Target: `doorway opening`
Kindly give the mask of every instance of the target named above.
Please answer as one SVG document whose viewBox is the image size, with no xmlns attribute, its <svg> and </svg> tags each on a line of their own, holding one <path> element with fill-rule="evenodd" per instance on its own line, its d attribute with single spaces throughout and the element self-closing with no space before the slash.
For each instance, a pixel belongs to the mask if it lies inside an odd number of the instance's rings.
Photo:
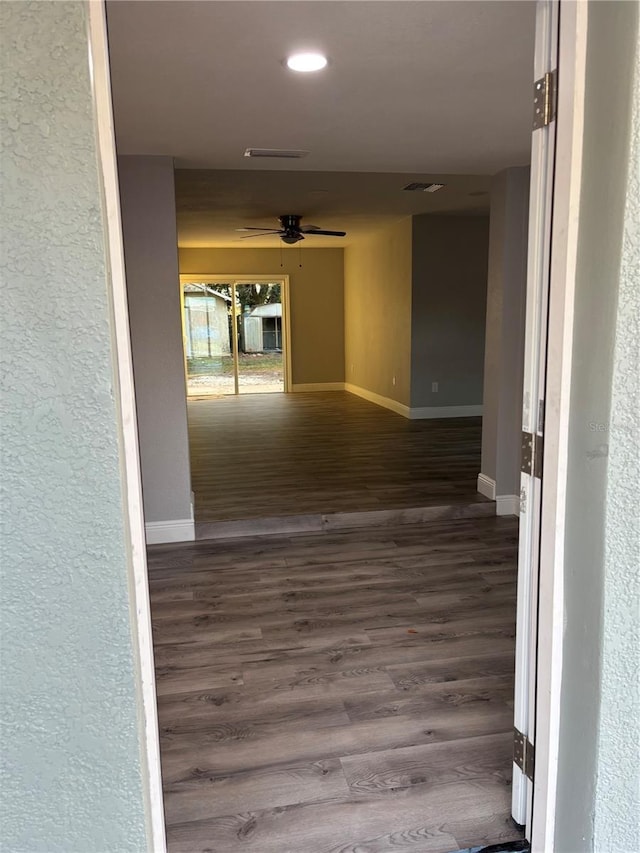
<svg viewBox="0 0 640 853">
<path fill-rule="evenodd" d="M 242 278 L 234 276 L 181 276 L 180 289 L 186 385 L 188 399 L 288 392 L 290 387 L 288 276 L 258 276 Z"/>
<path fill-rule="evenodd" d="M 478 445 L 476 398 L 444 400 L 443 371 L 464 353 L 479 364 L 470 344 L 477 339 L 471 300 L 463 294 L 446 304 L 447 287 L 436 260 L 439 237 L 411 251 L 418 228 L 400 225 L 413 215 L 427 226 L 459 209 L 478 215 L 487 188 L 449 174 L 443 200 L 443 208 L 419 206 L 403 182 L 392 189 L 407 207 L 367 226 L 389 238 L 351 252 L 343 266 L 363 287 L 340 300 L 351 345 L 344 353 L 342 378 L 319 380 L 296 349 L 296 388 L 290 388 L 285 300 L 279 317 L 268 300 L 244 310 L 237 287 L 263 285 L 257 278 L 192 276 L 182 290 L 187 381 L 231 402 L 245 393 L 241 355 L 252 356 L 252 335 L 262 334 L 258 352 L 283 350 L 283 390 L 312 391 L 307 385 L 342 385 L 325 391 L 344 394 L 360 427 L 371 415 L 379 424 L 380 446 L 369 454 L 370 467 L 383 481 L 383 495 L 415 500 L 417 479 L 425 472 L 430 485 L 447 494 L 447 514 L 439 504 L 418 518 L 401 506 L 396 517 L 381 519 L 389 505 L 363 511 L 358 533 L 341 510 L 327 527 L 326 511 L 310 513 L 301 504 L 300 477 L 317 503 L 319 474 L 330 473 L 354 497 L 354 464 L 368 461 L 363 441 L 349 441 L 344 405 L 327 431 L 329 453 L 320 465 L 312 465 L 307 447 L 318 447 L 318 414 L 307 415 L 309 441 L 296 455 L 282 425 L 294 422 L 292 400 L 274 423 L 272 448 L 261 433 L 254 442 L 242 441 L 233 417 L 227 440 L 216 431 L 216 446 L 224 458 L 214 460 L 211 482 L 228 497 L 228 484 L 242 478 L 270 512 L 275 502 L 261 492 L 274 471 L 288 478 L 285 484 L 299 514 L 297 540 L 177 546 L 150 554 L 168 823 L 170 843 L 176 852 L 217 838 L 226 851 L 265 825 L 261 849 L 288 849 L 298 831 L 296 852 L 326 849 L 343 839 L 335 834 L 342 814 L 345 834 L 363 826 L 376 837 L 348 839 L 348 844 L 396 845 L 392 838 L 439 835 L 432 848 L 442 853 L 480 842 L 509 841 L 518 836 L 509 805 L 517 521 L 492 517 L 496 508 L 476 493 L 465 448 L 456 439 L 458 427 Z M 446 344 L 454 328 L 464 333 L 454 355 L 440 347 L 440 373 L 424 376 L 414 395 L 401 370 L 434 363 L 434 351 L 402 349 L 410 338 Z M 303 198 L 306 207 L 331 201 L 331 171 L 290 175 Z M 413 265 L 427 259 L 422 273 L 406 280 L 385 273 L 384 259 L 396 257 L 403 246 Z M 224 180 L 234 185 L 225 198 L 244 199 L 238 175 L 219 166 L 211 180 L 213 199 L 225 199 Z M 186 222 L 203 207 L 204 176 L 194 166 L 194 199 L 176 196 Z M 252 184 L 262 183 L 270 206 L 289 210 L 273 200 L 288 172 L 252 172 Z M 235 251 L 221 238 L 218 245 L 184 247 L 185 271 L 216 267 L 187 262 L 189 253 Z M 422 306 L 437 325 L 419 331 L 416 316 L 426 292 L 436 291 L 439 302 Z M 467 514 L 453 499 L 461 473 L 475 504 Z M 242 752 L 234 735 L 221 744 L 239 725 L 259 742 Z M 418 458 L 410 446 L 421 419 L 430 424 Z M 229 350 L 215 352 L 214 300 L 223 301 L 218 337 Z M 224 478 L 222 466 L 238 445 L 249 452 Z M 451 270 L 454 259 L 470 257 L 470 241 L 447 253 L 444 269 Z M 275 809 L 293 822 L 289 830 L 269 825 Z M 456 731 L 450 710 L 457 696 L 465 708 Z M 362 494 L 375 503 L 370 479 L 354 498 L 362 511 Z M 306 404 L 317 411 L 322 401 L 316 387 Z M 320 324 L 326 313 L 312 303 L 308 313 Z M 374 206 L 362 201 L 352 220 L 355 235 L 363 208 Z M 396 322 L 400 303 L 411 309 L 404 324 Z M 287 731 L 271 725 L 276 707 Z M 246 534 L 265 532 L 254 517 Z M 346 171 L 335 180 L 341 190 L 350 182 Z M 432 821 L 423 828 L 414 824 L 418 813 Z M 229 213 L 223 228 L 231 234 L 236 223 Z M 396 172 L 426 178 L 420 171 L 396 168 Z M 440 286 L 410 289 L 420 279 Z M 459 740 L 460 756 L 443 746 Z M 240 810 L 253 817 L 245 823 L 234 818 Z M 379 805 L 383 798 L 392 805 L 385 816 Z M 211 439 L 210 424 L 204 423 L 201 435 Z M 200 225 L 211 241 L 211 222 Z M 455 681 L 455 692 L 436 687 Z M 276 758 L 265 767 L 261 757 L 271 754 Z M 319 708 L 326 697 L 335 700 L 330 707 Z M 216 208 L 204 212 L 216 223 Z M 369 442 L 376 433 L 365 423 Z M 221 591 L 221 574 L 230 584 Z M 387 286 L 373 291 L 379 278 Z M 293 784 L 278 786 L 285 775 Z"/>
</svg>

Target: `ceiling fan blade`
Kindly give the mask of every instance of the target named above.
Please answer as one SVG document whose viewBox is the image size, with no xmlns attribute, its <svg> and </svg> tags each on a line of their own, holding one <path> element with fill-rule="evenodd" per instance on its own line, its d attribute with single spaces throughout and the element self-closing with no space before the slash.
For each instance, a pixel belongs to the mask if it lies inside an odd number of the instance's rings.
<svg viewBox="0 0 640 853">
<path fill-rule="evenodd" d="M 316 231 L 321 230 L 320 226 L 315 225 L 311 224 L 306 224 L 308 225 L 301 226 L 299 230 L 304 233 L 307 233 Z"/>
<path fill-rule="evenodd" d="M 247 227 L 236 228 L 235 230 L 239 232 L 250 231 L 266 231 L 273 232 L 279 229 L 274 229 L 270 227 L 251 227 L 247 226 Z"/>
<path fill-rule="evenodd" d="M 249 239 L 259 237 L 270 236 L 275 235 L 279 235 L 283 232 L 275 230 L 273 231 L 263 232 L 255 234 L 249 234 L 242 237 L 239 239 Z"/>
<path fill-rule="evenodd" d="M 309 233 L 312 237 L 314 235 L 342 237 L 346 236 L 346 232 L 342 231 L 336 231 L 320 229 L 315 229 L 305 233 Z"/>
</svg>

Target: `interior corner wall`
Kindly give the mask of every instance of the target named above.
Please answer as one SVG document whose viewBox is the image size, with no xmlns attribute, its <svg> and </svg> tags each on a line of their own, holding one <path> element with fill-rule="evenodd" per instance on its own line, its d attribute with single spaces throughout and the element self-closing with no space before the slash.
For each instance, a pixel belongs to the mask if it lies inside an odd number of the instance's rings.
<svg viewBox="0 0 640 853">
<path fill-rule="evenodd" d="M 411 409 L 427 407 L 481 406 L 483 402 L 483 370 L 489 234 L 489 221 L 487 216 L 452 216 L 421 215 L 413 217 L 411 333 Z M 431 390 L 433 382 L 438 382 L 438 391 Z"/>
<path fill-rule="evenodd" d="M 171 157 L 151 156 L 120 156 L 118 162 L 126 277 L 139 434 L 144 510 L 148 539 L 167 541 L 193 538 L 193 531 L 184 363 L 177 246 L 173 163 Z"/>
<path fill-rule="evenodd" d="M 141 851 L 151 849 L 146 829 L 144 775 L 142 764 L 143 723 L 137 671 L 124 510 L 125 500 L 119 457 L 119 418 L 114 399 L 116 367 L 89 59 L 87 2 L 21 3 L 0 3 L 3 54 L 2 93 L 2 302 L 0 356 L 4 381 L 0 426 L 2 465 L 2 565 L 1 640 L 2 791 L 0 845 L 5 851 Z"/>
<path fill-rule="evenodd" d="M 637 506 L 638 482 L 626 468 L 626 453 L 631 453 L 637 470 L 638 438 L 638 364 L 624 360 L 638 339 L 638 315 L 632 312 L 637 301 L 638 223 L 628 219 L 627 239 L 624 244 L 625 197 L 629 197 L 629 214 L 637 213 L 638 162 L 630 154 L 633 79 L 638 47 L 638 5 L 625 2 L 589 2 L 587 9 L 586 82 L 577 261 L 574 302 L 564 545 L 564 614 L 555 841 L 555 850 L 609 853 L 638 850 L 638 575 Z M 624 260 L 621 289 L 621 256 Z"/>
<path fill-rule="evenodd" d="M 316 386 L 344 382 L 344 307 L 343 248 L 313 248 L 305 245 L 301 250 L 298 246 L 268 249 L 179 248 L 180 274 L 237 275 L 288 275 L 290 283 L 291 354 L 293 385 Z"/>
<path fill-rule="evenodd" d="M 412 225 L 411 218 L 406 218 L 345 249 L 345 374 L 347 385 L 395 402 L 408 410 L 411 402 L 411 343 Z"/>
<path fill-rule="evenodd" d="M 502 171 L 493 178 L 491 192 L 484 370 L 484 397 L 481 472 L 483 476 L 494 483 L 496 496 L 520 495 L 520 458 L 525 327 L 530 167 L 518 167 Z"/>
</svg>

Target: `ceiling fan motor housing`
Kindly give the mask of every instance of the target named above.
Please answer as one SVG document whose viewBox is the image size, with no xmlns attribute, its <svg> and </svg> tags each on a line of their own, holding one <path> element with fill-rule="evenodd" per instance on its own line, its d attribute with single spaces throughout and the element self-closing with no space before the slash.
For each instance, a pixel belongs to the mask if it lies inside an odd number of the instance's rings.
<svg viewBox="0 0 640 853">
<path fill-rule="evenodd" d="M 302 217 L 301 215 L 283 215 L 279 217 L 279 220 L 284 231 L 285 230 L 295 232 L 300 230 L 300 225 Z"/>
</svg>

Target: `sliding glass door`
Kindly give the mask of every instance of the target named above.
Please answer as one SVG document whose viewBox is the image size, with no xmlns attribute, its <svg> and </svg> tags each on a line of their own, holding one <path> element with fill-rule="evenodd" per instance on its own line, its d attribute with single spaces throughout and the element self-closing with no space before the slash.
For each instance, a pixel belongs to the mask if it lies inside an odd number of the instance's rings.
<svg viewBox="0 0 640 853">
<path fill-rule="evenodd" d="M 249 279 L 181 276 L 181 291 L 187 392 L 189 397 L 216 396 L 236 394 L 282 392 L 288 389 L 287 279 L 259 277 Z"/>
<path fill-rule="evenodd" d="M 284 391 L 284 348 L 282 324 L 282 286 L 280 282 L 246 283 L 235 285 L 238 317 L 238 393 L 263 393 Z"/>
</svg>

